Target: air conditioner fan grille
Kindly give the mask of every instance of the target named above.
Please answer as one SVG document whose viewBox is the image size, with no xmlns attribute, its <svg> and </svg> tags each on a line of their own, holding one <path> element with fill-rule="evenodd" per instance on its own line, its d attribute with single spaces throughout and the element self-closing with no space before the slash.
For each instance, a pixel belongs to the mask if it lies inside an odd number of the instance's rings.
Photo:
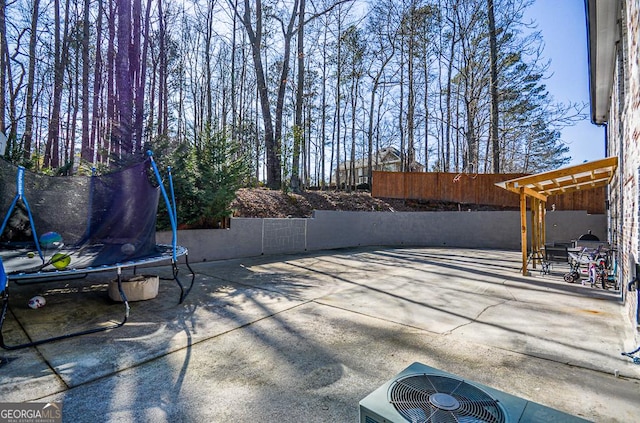
<svg viewBox="0 0 640 423">
<path fill-rule="evenodd" d="M 427 374 L 411 375 L 394 381 L 389 391 L 389 400 L 400 414 L 408 421 L 416 423 L 433 422 L 444 423 L 448 422 L 483 423 L 505 423 L 505 413 L 496 400 L 484 391 L 477 387 L 457 378 Z"/>
</svg>

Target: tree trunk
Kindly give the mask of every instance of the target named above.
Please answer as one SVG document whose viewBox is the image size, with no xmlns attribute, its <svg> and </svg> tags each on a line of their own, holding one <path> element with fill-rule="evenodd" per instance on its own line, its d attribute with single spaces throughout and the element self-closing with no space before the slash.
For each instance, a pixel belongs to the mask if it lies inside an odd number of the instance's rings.
<svg viewBox="0 0 640 423">
<path fill-rule="evenodd" d="M 405 170 L 410 172 L 415 170 L 413 166 L 415 161 L 415 125 L 414 121 L 415 111 L 414 60 L 415 38 L 415 22 L 416 16 L 415 1 L 412 1 L 409 14 L 408 55 L 408 67 L 407 71 L 408 75 L 408 80 L 407 119 L 407 153 L 406 166 Z"/>
<path fill-rule="evenodd" d="M 426 51 L 425 51 L 423 63 L 424 67 L 424 73 L 425 83 L 423 103 L 424 113 L 425 113 L 424 124 L 424 171 L 427 172 L 429 171 L 429 117 L 430 119 L 429 110 L 428 95 L 429 79 L 429 66 L 428 55 Z"/>
<path fill-rule="evenodd" d="M 451 104 L 452 96 L 452 79 L 453 63 L 455 54 L 456 34 L 456 27 L 455 20 L 453 20 L 451 42 L 449 58 L 447 65 L 446 103 L 446 112 L 447 114 L 445 124 L 444 154 L 442 171 L 446 172 L 450 172 L 450 161 L 451 155 L 450 151 L 451 143 L 451 136 L 450 131 L 452 124 L 452 108 Z"/>
<path fill-rule="evenodd" d="M 159 16 L 158 21 L 158 52 L 159 56 L 158 65 L 158 84 L 157 125 L 157 133 L 159 136 L 166 135 L 165 127 L 166 123 L 164 120 L 165 112 L 164 114 L 166 99 L 166 54 L 165 39 L 166 35 L 165 30 L 165 21 L 162 0 L 158 0 L 158 12 Z"/>
<path fill-rule="evenodd" d="M 339 191 L 341 187 L 340 168 L 340 154 L 341 118 L 341 100 L 342 68 L 341 64 L 342 62 L 341 50 L 342 44 L 341 37 L 342 29 L 341 25 L 342 21 L 339 17 L 338 21 L 337 36 L 338 41 L 337 44 L 337 58 L 336 81 L 336 115 L 335 119 L 336 149 L 336 187 Z"/>
<path fill-rule="evenodd" d="M 115 57 L 116 25 L 116 6 L 113 2 L 109 2 L 110 10 L 109 9 L 108 28 L 107 65 L 107 100 L 106 115 L 107 121 L 105 131 L 105 137 L 98 140 L 99 150 L 101 153 L 101 159 L 102 163 L 108 163 L 109 159 L 109 154 L 116 152 L 116 128 L 117 121 L 116 116 Z"/>
<path fill-rule="evenodd" d="M 204 127 L 208 125 L 212 125 L 213 117 L 213 103 L 212 84 L 213 82 L 211 66 L 212 68 L 211 52 L 212 48 L 213 26 L 213 4 L 207 2 L 207 14 L 205 38 L 204 50 L 205 84 L 205 88 L 204 93 L 206 97 L 205 101 L 206 107 L 206 121 Z"/>
<path fill-rule="evenodd" d="M 294 131 L 294 136 L 292 172 L 290 186 L 292 191 L 297 193 L 301 190 L 299 177 L 300 169 L 300 153 L 304 140 L 303 116 L 304 84 L 304 27 L 305 5 L 305 0 L 300 0 L 299 9 L 297 43 L 297 59 L 298 67 L 296 101 Z"/>
<path fill-rule="evenodd" d="M 83 18 L 82 55 L 82 104 L 81 143 L 80 158 L 89 163 L 93 162 L 93 150 L 90 143 L 90 111 L 89 106 L 90 102 L 89 93 L 89 76 L 90 72 L 89 49 L 89 42 L 90 34 L 89 29 L 90 21 L 89 17 L 90 11 L 90 0 L 84 0 Z"/>
<path fill-rule="evenodd" d="M 284 38 L 284 48 L 282 62 L 282 70 L 279 80 L 276 104 L 275 123 L 274 131 L 275 131 L 274 141 L 277 146 L 278 162 L 281 161 L 280 153 L 282 140 L 284 104 L 284 102 L 290 66 L 291 41 L 294 34 L 295 12 L 298 8 L 298 0 L 295 0 L 289 22 L 283 34 Z"/>
<path fill-rule="evenodd" d="M 117 121 L 114 128 L 116 144 L 116 151 L 120 156 L 131 154 L 133 150 L 133 87 L 130 71 L 131 67 L 129 51 L 131 47 L 132 21 L 132 7 L 131 0 L 116 0 L 117 4 L 118 25 L 117 30 L 118 48 L 116 54 L 115 66 Z"/>
<path fill-rule="evenodd" d="M 488 16 L 489 30 L 490 52 L 490 97 L 491 101 L 490 112 L 491 119 L 490 124 L 490 141 L 492 146 L 493 172 L 498 174 L 501 170 L 500 161 L 500 148 L 498 134 L 498 121 L 499 117 L 498 102 L 498 84 L 497 61 L 497 47 L 495 21 L 494 8 L 494 4 L 493 0 L 488 0 Z"/>
<path fill-rule="evenodd" d="M 54 3 L 54 41 L 54 78 L 53 97 L 47 142 L 44 158 L 44 163 L 45 167 L 56 168 L 60 167 L 59 146 L 59 136 L 61 109 L 64 75 L 68 58 L 67 39 L 68 28 L 67 19 L 64 20 L 65 24 L 63 34 L 61 34 L 61 26 L 60 7 L 59 0 L 55 0 Z M 69 0 L 66 1 L 65 8 L 65 16 L 68 16 L 69 6 Z"/>
<path fill-rule="evenodd" d="M 89 146 L 89 151 L 84 154 L 91 157 L 91 162 L 95 163 L 99 161 L 99 149 L 101 144 L 100 140 L 104 139 L 104 121 L 100 119 L 101 113 L 104 113 L 104 110 L 99 110 L 101 99 L 101 93 L 103 85 L 102 76 L 102 70 L 103 66 L 101 50 L 102 38 L 102 5 L 100 5 L 97 21 L 97 28 L 96 55 L 95 60 L 92 98 L 90 139 Z"/>
<path fill-rule="evenodd" d="M 6 97 L 6 92 L 4 88 L 7 84 L 7 69 L 9 65 L 8 54 L 8 48 L 6 28 L 6 0 L 0 0 L 0 87 L 3 87 L 0 90 L 0 132 L 5 133 L 6 125 L 5 121 Z"/>
<path fill-rule="evenodd" d="M 147 0 L 144 22 L 144 29 L 142 45 L 142 52 L 140 62 L 135 70 L 137 73 L 137 78 L 134 79 L 135 89 L 135 110 L 133 119 L 135 143 L 135 147 L 136 151 L 141 151 L 143 147 L 143 127 L 146 81 L 149 38 L 150 19 L 152 0 Z M 140 46 L 138 46 L 137 51 L 140 51 Z M 136 0 L 139 4 L 141 0 Z"/>
<path fill-rule="evenodd" d="M 358 183 L 357 179 L 356 170 L 356 129 L 357 101 L 359 86 L 359 76 L 354 66 L 352 69 L 351 96 L 351 138 L 350 167 L 349 172 L 351 174 L 351 178 L 349 182 L 349 190 L 356 187 Z"/>
<path fill-rule="evenodd" d="M 37 32 L 37 25 L 38 21 L 40 0 L 34 0 L 31 21 L 31 26 L 29 46 L 29 62 L 28 73 L 27 92 L 25 101 L 26 103 L 25 130 L 23 136 L 23 156 L 24 160 L 29 160 L 31 156 L 31 152 L 33 136 L 34 112 L 34 90 L 36 67 L 36 54 Z"/>
<path fill-rule="evenodd" d="M 323 33 L 322 62 L 322 76 L 321 99 L 321 131 L 320 140 L 321 144 L 320 149 L 320 174 L 321 180 L 320 185 L 323 190 L 325 188 L 326 156 L 325 148 L 326 132 L 326 123 L 327 115 L 326 111 L 327 105 L 327 95 L 326 91 L 327 85 L 327 36 L 328 30 L 325 24 Z M 331 166 L 330 164 L 329 183 L 331 182 Z"/>
<path fill-rule="evenodd" d="M 405 75 L 404 51 L 405 49 L 404 43 L 406 43 L 403 36 L 400 41 L 400 78 L 399 82 L 400 88 L 400 98 L 398 99 L 399 103 L 398 124 L 400 143 L 400 171 L 405 172 L 405 141 L 404 112 L 404 97 Z"/>
<path fill-rule="evenodd" d="M 232 38 L 231 45 L 231 67 L 230 74 L 231 80 L 230 84 L 231 96 L 231 111 L 232 115 L 231 120 L 232 120 L 231 127 L 231 137 L 234 142 L 237 138 L 238 114 L 237 96 L 236 79 L 236 55 L 237 43 L 236 39 L 237 29 L 237 18 L 234 13 L 233 18 Z M 237 9 L 237 4 L 238 0 L 234 0 L 234 8 Z"/>
<path fill-rule="evenodd" d="M 72 86 L 69 89 L 68 107 L 67 116 L 68 121 L 66 125 L 67 131 L 64 153 L 65 175 L 71 175 L 73 171 L 75 159 L 75 144 L 77 125 L 77 117 L 80 106 L 80 92 L 82 84 L 80 80 L 81 73 L 76 71 L 75 73 L 69 72 L 69 81 Z M 75 69 L 80 69 L 80 60 L 82 53 L 76 52 L 74 65 Z"/>
<path fill-rule="evenodd" d="M 244 13 L 240 18 L 245 28 L 250 42 L 255 70 L 257 87 L 259 95 L 264 129 L 264 134 L 266 154 L 267 187 L 271 189 L 281 189 L 281 173 L 280 150 L 279 145 L 280 139 L 275 136 L 264 68 L 261 53 L 262 29 L 262 0 L 255 0 L 256 14 L 255 18 L 256 22 L 255 30 L 253 27 L 250 4 L 250 0 L 244 0 Z"/>
</svg>

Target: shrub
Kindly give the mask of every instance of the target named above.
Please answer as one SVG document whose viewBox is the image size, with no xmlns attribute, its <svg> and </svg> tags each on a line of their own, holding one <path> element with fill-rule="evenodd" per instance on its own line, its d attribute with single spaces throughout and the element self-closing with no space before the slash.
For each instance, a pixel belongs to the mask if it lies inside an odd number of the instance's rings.
<svg viewBox="0 0 640 423">
<path fill-rule="evenodd" d="M 219 227 L 219 222 L 233 214 L 230 205 L 234 199 L 237 191 L 245 182 L 249 174 L 249 165 L 247 157 L 242 154 L 238 143 L 228 138 L 224 132 L 205 129 L 198 137 L 194 146 L 181 145 L 169 152 L 164 152 L 163 162 L 173 162 L 172 170 L 177 207 L 178 220 L 182 227 L 193 228 L 212 228 Z M 168 219 L 165 212 L 159 214 L 158 225 L 160 229 L 169 228 Z M 167 210 L 164 206 L 161 201 L 161 210 Z"/>
</svg>

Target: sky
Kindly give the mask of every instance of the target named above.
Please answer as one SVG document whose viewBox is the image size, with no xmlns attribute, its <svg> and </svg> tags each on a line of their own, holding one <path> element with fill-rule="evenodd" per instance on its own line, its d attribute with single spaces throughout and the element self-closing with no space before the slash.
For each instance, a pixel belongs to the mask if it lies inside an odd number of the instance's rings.
<svg viewBox="0 0 640 423">
<path fill-rule="evenodd" d="M 544 41 L 544 58 L 550 60 L 549 78 L 545 83 L 549 92 L 557 102 L 565 103 L 574 102 L 584 102 L 589 104 L 587 37 L 584 0 L 538 0 L 528 9 L 525 19 L 536 21 Z M 562 131 L 562 140 L 569 146 L 571 159 L 569 166 L 605 157 L 604 144 L 604 128 L 592 124 L 590 120 L 590 110 L 586 108 L 586 118 L 574 126 L 566 128 Z"/>
</svg>

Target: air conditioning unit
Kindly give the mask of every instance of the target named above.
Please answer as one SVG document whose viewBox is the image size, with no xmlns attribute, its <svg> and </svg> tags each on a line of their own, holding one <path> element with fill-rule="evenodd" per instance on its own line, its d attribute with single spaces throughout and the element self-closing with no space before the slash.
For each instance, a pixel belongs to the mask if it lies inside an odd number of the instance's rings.
<svg viewBox="0 0 640 423">
<path fill-rule="evenodd" d="M 573 423 L 588 421 L 565 413 L 459 377 L 419 363 L 414 363 L 402 372 L 360 401 L 360 423 L 442 423 L 447 422 L 470 423 Z"/>
</svg>

